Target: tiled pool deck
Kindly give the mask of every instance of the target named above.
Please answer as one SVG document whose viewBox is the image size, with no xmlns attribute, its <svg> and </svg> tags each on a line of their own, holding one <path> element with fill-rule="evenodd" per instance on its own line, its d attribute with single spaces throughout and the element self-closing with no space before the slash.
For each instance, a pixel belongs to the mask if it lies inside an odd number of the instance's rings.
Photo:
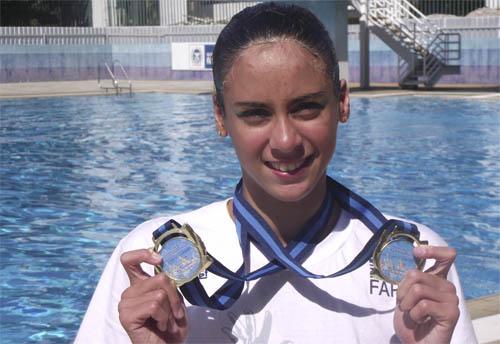
<svg viewBox="0 0 500 344">
<path fill-rule="evenodd" d="M 358 84 L 352 84 L 351 89 L 351 97 L 373 97 L 400 96 L 404 95 L 425 96 L 434 95 L 448 97 L 462 97 L 482 99 L 500 100 L 500 86 L 464 85 L 441 85 L 431 90 L 400 90 L 396 84 L 373 84 L 371 90 L 360 90 Z M 0 99 L 85 95 L 94 95 L 107 94 L 104 90 L 100 88 L 95 80 L 82 81 L 35 82 L 27 83 L 0 83 Z M 497 294 L 476 299 L 468 300 L 467 303 L 479 343 L 495 343 L 500 344 L 500 294 Z M 132 81 L 133 92 L 185 93 L 194 94 L 212 93 L 213 85 L 212 81 Z M 108 94 L 114 94 L 114 90 L 109 90 Z M 128 89 L 121 92 L 126 94 Z"/>
</svg>

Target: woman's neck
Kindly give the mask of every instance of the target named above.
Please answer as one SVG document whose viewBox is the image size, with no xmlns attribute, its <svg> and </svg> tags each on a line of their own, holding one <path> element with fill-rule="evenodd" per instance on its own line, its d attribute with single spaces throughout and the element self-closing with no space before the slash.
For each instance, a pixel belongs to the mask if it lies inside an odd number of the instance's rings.
<svg viewBox="0 0 500 344">
<path fill-rule="evenodd" d="M 258 212 L 269 225 L 284 246 L 294 239 L 306 223 L 320 208 L 326 193 L 326 179 L 324 179 L 304 198 L 296 202 L 285 202 L 272 197 L 260 188 L 247 188 L 244 182 L 243 189 L 243 194 L 248 203 Z M 329 225 L 328 228 L 333 228 Z"/>
</svg>

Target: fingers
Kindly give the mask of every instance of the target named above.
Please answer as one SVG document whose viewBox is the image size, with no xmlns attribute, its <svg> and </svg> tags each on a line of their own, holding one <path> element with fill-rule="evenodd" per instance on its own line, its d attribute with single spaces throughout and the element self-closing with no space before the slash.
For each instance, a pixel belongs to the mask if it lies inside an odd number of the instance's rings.
<svg viewBox="0 0 500 344">
<path fill-rule="evenodd" d="M 418 324 L 422 324 L 432 318 L 434 321 L 443 325 L 447 328 L 452 328 L 457 321 L 459 316 L 459 299 L 457 295 L 455 286 L 447 280 L 439 276 L 416 270 L 411 270 L 405 277 L 398 289 L 396 302 L 400 311 L 404 313 L 406 319 Z"/>
<path fill-rule="evenodd" d="M 127 299 L 138 298 L 151 292 L 155 292 L 155 299 L 162 301 L 164 300 L 169 306 L 175 318 L 179 320 L 184 317 L 184 310 L 181 298 L 172 280 L 167 277 L 163 272 L 153 277 L 148 278 L 140 283 L 136 283 L 133 288 L 129 288 L 124 291 L 122 295 L 122 299 Z"/>
<path fill-rule="evenodd" d="M 140 250 L 129 251 L 122 254 L 120 259 L 123 266 L 129 278 L 131 286 L 140 281 L 141 281 L 151 277 L 143 271 L 140 265 L 142 263 L 146 263 L 154 265 L 161 263 L 162 259 L 160 255 L 146 249 L 138 249 Z"/>
<path fill-rule="evenodd" d="M 188 330 L 188 324 L 185 306 L 174 282 L 163 272 L 151 277 L 141 269 L 141 263 L 160 264 L 162 260 L 161 256 L 147 249 L 125 252 L 121 257 L 121 262 L 130 280 L 130 287 L 123 292 L 118 307 L 120 321 L 133 342 L 143 342 L 153 338 L 162 338 L 168 342 L 182 342 L 186 338 Z"/>
<path fill-rule="evenodd" d="M 456 256 L 456 250 L 452 248 L 448 247 L 428 246 L 424 245 L 424 246 L 415 247 L 413 251 L 414 255 L 418 258 L 431 259 L 435 259 L 435 264 L 429 269 L 426 272 L 439 276 L 446 279 L 451 266 L 455 260 Z"/>
<path fill-rule="evenodd" d="M 456 295 L 456 290 L 454 285 L 446 280 L 438 276 L 416 270 L 409 271 L 398 287 L 397 300 L 397 304 L 400 304 L 407 295 L 421 296 L 426 295 L 434 295 L 434 291 L 438 295 L 440 293 L 450 293 Z M 439 300 L 439 296 L 431 298 Z"/>
<path fill-rule="evenodd" d="M 448 281 L 436 276 L 414 270 L 410 272 L 398 288 L 397 299 L 397 303 L 402 311 L 406 311 L 410 310 L 418 304 L 421 300 L 425 300 L 458 305 L 458 299 L 454 285 Z"/>
<path fill-rule="evenodd" d="M 143 296 L 135 298 L 124 299 L 124 301 L 119 303 L 119 318 L 124 328 L 132 330 L 143 325 L 145 323 L 151 318 L 156 320 L 156 325 L 159 330 L 163 332 L 166 331 L 169 326 L 170 318 L 172 318 L 168 301 L 166 294 L 158 290 L 154 290 L 143 295 Z"/>
<path fill-rule="evenodd" d="M 408 315 L 412 321 L 418 324 L 422 324 L 429 320 L 429 317 L 433 319 L 438 322 L 445 322 L 450 321 L 451 323 L 453 319 L 458 319 L 459 315 L 459 310 L 457 306 L 452 303 L 445 303 L 428 300 L 421 300 L 413 307 L 409 310 Z"/>
<path fill-rule="evenodd" d="M 143 333 L 154 333 L 163 338 L 168 338 L 173 342 L 178 342 L 183 340 L 187 334 L 187 319 L 186 310 L 183 301 L 174 284 L 163 272 L 155 276 L 139 281 L 132 285 L 123 292 L 118 308 L 120 322 L 131 338 L 135 338 L 134 342 L 143 342 L 147 335 Z"/>
</svg>

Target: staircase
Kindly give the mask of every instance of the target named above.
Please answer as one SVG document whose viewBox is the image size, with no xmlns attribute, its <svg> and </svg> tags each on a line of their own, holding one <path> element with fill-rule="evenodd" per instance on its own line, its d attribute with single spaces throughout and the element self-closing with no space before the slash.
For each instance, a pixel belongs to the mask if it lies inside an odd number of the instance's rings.
<svg viewBox="0 0 500 344">
<path fill-rule="evenodd" d="M 427 88 L 433 87 L 443 75 L 460 74 L 461 36 L 457 33 L 446 33 L 434 24 L 422 13 L 407 0 L 351 0 L 352 6 L 366 18 L 368 28 L 399 55 L 398 72 L 399 85 L 403 88 L 417 88 L 421 85 Z"/>
</svg>

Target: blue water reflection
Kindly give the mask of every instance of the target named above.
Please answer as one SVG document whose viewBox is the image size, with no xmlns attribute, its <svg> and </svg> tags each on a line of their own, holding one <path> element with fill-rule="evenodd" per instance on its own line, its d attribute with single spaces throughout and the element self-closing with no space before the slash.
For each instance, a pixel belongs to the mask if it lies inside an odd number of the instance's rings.
<svg viewBox="0 0 500 344">
<path fill-rule="evenodd" d="M 137 94 L 132 97 L 74 97 L 1 101 L 0 182 L 0 257 L 1 261 L 0 330 L 2 342 L 12 343 L 36 341 L 65 343 L 73 338 L 107 258 L 118 241 L 132 228 L 146 219 L 194 208 L 229 196 L 240 174 L 238 165 L 229 140 L 218 138 L 212 123 L 210 96 L 150 94 Z M 460 99 L 401 97 L 377 99 L 354 98 L 350 123 L 340 126 L 337 152 L 329 169 L 332 175 L 369 199 L 383 211 L 425 223 L 440 233 L 459 252 L 458 265 L 467 298 L 498 292 L 500 269 L 498 265 L 500 238 L 498 227 L 500 208 L 500 143 L 498 137 L 500 122 L 495 102 Z"/>
</svg>

